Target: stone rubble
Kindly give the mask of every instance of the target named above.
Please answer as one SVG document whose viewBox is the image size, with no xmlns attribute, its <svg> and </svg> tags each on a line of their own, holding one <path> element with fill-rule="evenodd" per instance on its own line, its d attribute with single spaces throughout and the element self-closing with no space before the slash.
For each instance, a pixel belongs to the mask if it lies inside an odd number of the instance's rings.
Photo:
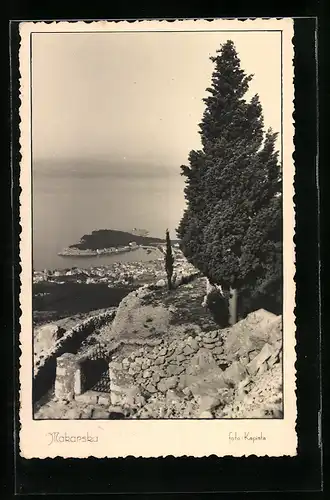
<svg viewBox="0 0 330 500">
<path fill-rule="evenodd" d="M 110 386 L 110 394 L 98 396 L 97 404 L 93 403 L 93 411 L 90 418 L 116 418 L 111 415 L 117 414 L 125 418 L 259 418 L 282 418 L 282 369 L 281 362 L 282 340 L 282 318 L 261 310 L 250 314 L 246 318 L 230 328 L 205 332 L 183 334 L 174 338 L 168 337 L 140 345 L 135 345 L 131 342 L 131 352 L 121 348 L 115 352 L 109 364 Z M 81 393 L 71 405 L 77 404 L 76 418 L 88 418 L 88 398 Z M 47 418 L 47 411 L 43 406 L 35 418 Z"/>
</svg>

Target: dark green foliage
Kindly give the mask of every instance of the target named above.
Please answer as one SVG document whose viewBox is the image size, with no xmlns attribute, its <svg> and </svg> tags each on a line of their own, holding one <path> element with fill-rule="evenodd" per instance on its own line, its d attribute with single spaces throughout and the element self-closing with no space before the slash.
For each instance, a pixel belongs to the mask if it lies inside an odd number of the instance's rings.
<svg viewBox="0 0 330 500">
<path fill-rule="evenodd" d="M 240 62 L 232 42 L 228 40 L 211 60 L 216 64 L 211 87 L 207 89 L 210 95 L 204 99 L 206 106 L 200 128 L 203 149 L 189 153 L 189 166 L 181 166 L 182 174 L 186 179 L 185 195 L 187 206 L 177 231 L 183 252 L 188 260 L 214 283 L 221 284 L 224 289 L 237 289 L 243 294 L 247 310 L 256 301 L 271 294 L 277 303 L 281 303 L 282 265 L 281 171 L 275 146 L 277 135 L 270 129 L 264 133 L 262 110 L 257 94 L 249 102 L 244 98 L 252 76 L 247 76 L 240 67 Z"/>
<path fill-rule="evenodd" d="M 170 231 L 166 230 L 166 245 L 165 262 L 165 266 L 168 284 L 168 289 L 171 290 L 172 288 L 172 284 L 173 268 L 174 260 L 172 252 L 172 247 L 169 232 Z"/>
</svg>

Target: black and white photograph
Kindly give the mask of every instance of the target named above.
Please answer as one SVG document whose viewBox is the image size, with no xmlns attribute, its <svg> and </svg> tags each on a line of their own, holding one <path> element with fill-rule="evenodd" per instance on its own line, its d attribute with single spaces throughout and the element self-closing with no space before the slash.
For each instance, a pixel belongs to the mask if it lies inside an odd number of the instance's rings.
<svg viewBox="0 0 330 500">
<path fill-rule="evenodd" d="M 86 24 L 82 30 L 48 24 L 44 30 L 30 29 L 29 91 L 31 246 L 31 373 L 31 405 L 33 421 L 71 421 L 144 420 L 256 421 L 285 420 L 287 408 L 284 400 L 285 312 L 293 304 L 284 282 L 291 271 L 285 268 L 285 257 L 292 258 L 290 233 L 285 253 L 284 221 L 290 224 L 291 211 L 286 219 L 284 209 L 293 202 L 285 197 L 285 175 L 290 182 L 293 158 L 285 150 L 285 91 L 283 30 L 236 24 L 231 30 L 229 20 L 224 28 L 188 29 L 147 29 L 137 26 L 95 29 Z M 46 444 L 61 440 L 61 434 L 50 431 Z M 243 439 L 233 426 L 227 441 Z M 262 432 L 251 434 L 250 440 L 266 440 Z"/>
</svg>

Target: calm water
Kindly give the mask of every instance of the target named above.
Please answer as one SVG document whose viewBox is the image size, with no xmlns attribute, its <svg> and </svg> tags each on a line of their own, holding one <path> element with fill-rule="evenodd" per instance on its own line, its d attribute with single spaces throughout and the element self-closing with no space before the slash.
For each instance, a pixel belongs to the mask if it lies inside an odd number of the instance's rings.
<svg viewBox="0 0 330 500">
<path fill-rule="evenodd" d="M 178 171 L 177 175 L 156 178 L 115 176 L 107 175 L 83 177 L 72 175 L 54 175 L 34 174 L 33 181 L 33 266 L 35 270 L 68 268 L 73 266 L 84 267 L 111 263 L 116 260 L 133 261 L 151 258 L 139 250 L 118 256 L 109 256 L 84 258 L 76 257 L 61 257 L 56 254 L 70 244 L 77 243 L 83 235 L 98 229 L 114 229 L 130 231 L 134 227 L 146 228 L 151 236 L 164 237 L 166 228 L 170 229 L 172 238 L 176 237 L 175 230 L 181 217 L 184 205 L 183 190 L 183 181 Z"/>
</svg>

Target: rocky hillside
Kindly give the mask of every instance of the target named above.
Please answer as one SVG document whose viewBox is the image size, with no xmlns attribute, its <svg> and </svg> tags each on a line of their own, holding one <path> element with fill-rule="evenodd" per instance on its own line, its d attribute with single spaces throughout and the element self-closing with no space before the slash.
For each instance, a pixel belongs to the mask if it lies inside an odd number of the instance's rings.
<svg viewBox="0 0 330 500">
<path fill-rule="evenodd" d="M 167 339 L 155 347 L 146 344 L 128 354 L 124 349 L 110 362 L 111 404 L 129 410 L 134 418 L 280 418 L 282 413 L 281 364 L 281 318 L 261 310 L 253 313 L 232 328 L 203 332 L 192 325 L 185 325 L 176 330 L 175 340 Z"/>
<path fill-rule="evenodd" d="M 114 418 L 114 414 L 130 418 L 282 418 L 282 318 L 264 310 L 255 311 L 231 328 L 219 328 L 209 311 L 202 306 L 205 289 L 205 281 L 199 277 L 192 283 L 184 285 L 169 293 L 164 286 L 143 287 L 124 298 L 117 311 L 114 321 L 99 329 L 97 340 L 109 360 L 110 392 L 102 394 L 90 391 L 69 402 L 50 400 L 38 410 L 37 418 Z"/>
</svg>

